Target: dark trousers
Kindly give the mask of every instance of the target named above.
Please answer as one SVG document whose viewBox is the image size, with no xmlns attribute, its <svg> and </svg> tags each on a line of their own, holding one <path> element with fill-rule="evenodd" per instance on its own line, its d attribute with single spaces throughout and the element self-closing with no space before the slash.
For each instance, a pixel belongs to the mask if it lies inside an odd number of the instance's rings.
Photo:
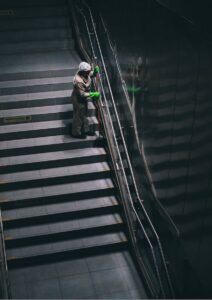
<svg viewBox="0 0 212 300">
<path fill-rule="evenodd" d="M 80 135 L 89 131 L 89 123 L 87 118 L 88 110 L 88 105 L 87 100 L 79 100 L 76 96 L 73 100 L 73 113 L 72 130 L 72 134 L 75 135 Z"/>
</svg>

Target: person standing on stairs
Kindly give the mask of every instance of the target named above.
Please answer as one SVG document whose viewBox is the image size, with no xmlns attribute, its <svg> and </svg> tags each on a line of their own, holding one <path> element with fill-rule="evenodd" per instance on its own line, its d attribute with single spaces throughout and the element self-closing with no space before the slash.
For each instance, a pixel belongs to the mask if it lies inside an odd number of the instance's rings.
<svg viewBox="0 0 212 300">
<path fill-rule="evenodd" d="M 79 69 L 74 77 L 73 82 L 73 90 L 71 98 L 73 105 L 73 111 L 72 132 L 72 136 L 78 138 L 84 139 L 88 135 L 94 135 L 94 132 L 89 131 L 89 123 L 87 118 L 88 106 L 88 100 L 92 99 L 96 99 L 100 96 L 99 92 L 90 92 L 91 86 L 91 78 L 96 76 L 99 72 L 99 68 L 100 67 L 96 66 L 93 71 L 91 65 L 86 62 L 81 62 L 79 65 Z"/>
</svg>

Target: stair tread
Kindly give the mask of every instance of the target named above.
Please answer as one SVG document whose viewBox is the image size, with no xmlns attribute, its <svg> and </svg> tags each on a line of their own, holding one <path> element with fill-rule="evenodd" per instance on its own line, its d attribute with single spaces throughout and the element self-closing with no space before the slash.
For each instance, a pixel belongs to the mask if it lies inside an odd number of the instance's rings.
<svg viewBox="0 0 212 300">
<path fill-rule="evenodd" d="M 4 131 L 4 126 L 0 125 L 0 138 L 4 141 L 8 141 L 7 147 L 10 147 L 10 143 L 15 146 L 14 141 L 18 137 L 20 140 L 29 138 L 30 140 L 33 136 L 35 138 L 44 137 L 49 138 L 49 135 L 56 136 L 60 135 L 62 133 L 68 136 L 70 136 L 70 129 L 71 123 L 69 118 L 55 122 L 57 121 L 49 121 L 50 124 L 46 124 L 49 122 L 32 122 L 28 123 L 28 126 L 20 126 L 20 130 L 18 130 L 19 128 L 17 123 L 17 128 L 6 128 L 7 131 Z M 96 117 L 87 117 L 87 119 L 89 123 L 89 128 L 92 130 L 96 131 L 97 129 L 98 121 Z M 26 123 L 23 123 L 23 125 L 27 125 L 27 121 Z M 4 146 L 1 148 L 4 149 Z M 44 126 L 46 127 L 42 127 L 42 125 Z M 0 144 L 1 146 L 1 141 Z"/>
<path fill-rule="evenodd" d="M 74 69 L 78 68 L 78 64 L 80 63 L 80 59 L 78 55 L 77 55 L 75 51 L 61 50 L 59 51 L 54 51 L 46 53 L 42 53 L 14 54 L 0 56 L 0 74 L 16 73 L 33 72 L 52 70 L 70 69 Z"/>
<path fill-rule="evenodd" d="M 93 246 L 111 244 L 109 243 L 126 242 L 127 238 L 124 232 L 120 231 L 117 232 L 91 236 L 91 237 L 71 239 L 69 240 L 54 242 L 55 243 L 44 244 L 32 246 L 23 247 L 10 249 L 7 249 L 7 258 L 10 259 L 10 257 L 17 257 L 15 258 L 27 257 L 45 254 L 71 250 L 76 249 L 87 247 L 91 247 Z"/>
<path fill-rule="evenodd" d="M 45 39 L 45 40 L 58 39 L 69 38 L 72 36 L 72 32 L 70 28 L 69 27 L 66 27 L 62 28 L 51 28 L 27 29 L 21 30 L 19 29 L 7 31 L 0 31 L 0 40 L 4 43 L 8 43 L 12 42 L 17 43 L 28 41 L 33 41 Z"/>
<path fill-rule="evenodd" d="M 17 30 L 42 29 L 47 28 L 45 29 L 52 28 L 62 28 L 70 26 L 70 22 L 68 17 L 66 16 L 49 16 L 47 17 L 39 17 L 32 19 L 34 20 L 33 24 L 28 18 L 15 19 L 14 21 L 13 19 L 7 20 L 0 20 L 0 32 L 3 31 L 9 32 L 12 30 Z"/>
<path fill-rule="evenodd" d="M 52 99 L 64 97 L 68 97 L 70 98 L 72 92 L 72 88 L 70 87 L 70 89 L 66 90 L 50 91 L 38 92 L 26 93 L 22 94 L 6 95 L 1 95 L 0 98 L 0 103 L 4 102 L 29 101 L 34 101 L 42 99 L 48 99 L 52 98 Z M 71 86 L 71 84 L 69 85 Z"/>
<path fill-rule="evenodd" d="M 50 124 L 46 124 L 49 122 L 36 122 L 32 120 L 28 125 L 29 126 L 20 126 L 20 130 L 18 130 L 19 128 L 17 123 L 17 128 L 6 128 L 7 131 L 4 131 L 4 125 L 0 125 L 0 139 L 3 141 L 8 141 L 7 147 L 11 146 L 9 142 L 15 146 L 17 145 L 15 144 L 14 143 L 14 139 L 20 139 L 18 140 L 35 138 L 44 137 L 49 138 L 49 135 L 56 136 L 57 136 L 63 133 L 65 135 L 70 136 L 71 123 L 71 119 L 67 118 L 68 119 L 59 120 L 58 122 L 54 121 L 49 121 Z M 90 130 L 94 131 L 98 130 L 98 121 L 96 117 L 94 116 L 90 116 L 92 117 L 87 117 L 88 123 L 89 121 L 89 126 Z M 22 123 L 20 124 L 27 125 L 27 121 L 26 123 Z M 42 125 L 44 126 L 46 127 L 42 127 Z M 50 116 L 52 116 L 51 113 Z M 1 146 L 1 141 L 0 144 Z"/>
<path fill-rule="evenodd" d="M 39 7 L 44 5 L 45 7 L 48 3 L 48 6 L 64 5 L 65 5 L 65 0 L 48 0 L 37 1 L 39 0 L 33 1 L 31 0 L 27 2 L 17 1 L 11 0 L 7 0 L 7 3 L 2 3 L 0 6 L 2 8 L 6 9 L 13 8 L 15 4 L 15 7 L 34 7 L 39 6 Z"/>
<path fill-rule="evenodd" d="M 73 39 L 69 38 L 64 38 L 60 39 L 56 38 L 58 39 L 41 40 L 33 41 L 26 42 L 28 41 L 18 42 L 6 42 L 1 44 L 0 53 L 2 56 L 10 54 L 29 53 L 34 53 L 32 52 L 38 53 L 49 52 L 57 50 L 62 50 L 73 49 L 74 45 L 74 43 Z"/>
<path fill-rule="evenodd" d="M 8 157 L 7 163 L 6 161 L 5 163 L 5 158 L 0 158 L 0 164 L 6 166 L 21 165 L 27 163 L 35 163 L 52 161 L 56 161 L 66 159 L 75 159 L 75 158 L 98 155 L 105 155 L 106 153 L 105 149 L 103 148 L 98 148 L 92 147 L 94 148 L 73 149 L 75 150 L 70 149 L 70 150 L 52 152 L 42 153 L 27 155 L 14 156 Z"/>
<path fill-rule="evenodd" d="M 88 217 L 84 217 L 77 220 L 63 220 L 59 221 L 55 220 L 54 222 L 45 223 L 41 224 L 33 225 L 28 224 L 28 225 L 24 227 L 5 229 L 5 240 L 9 240 L 7 241 L 18 239 L 24 239 L 36 237 L 44 237 L 48 235 L 54 237 L 54 235 L 67 232 L 72 232 L 80 230 L 84 230 L 101 226 L 120 224 L 122 223 L 122 218 L 120 214 L 111 212 L 110 214 L 103 214 L 96 216 Z"/>
<path fill-rule="evenodd" d="M 54 146 L 55 144 L 59 144 L 74 143 L 78 143 L 80 140 L 84 145 L 87 142 L 96 140 L 96 136 L 90 136 L 86 138 L 88 139 L 82 140 L 81 140 L 67 136 L 61 135 L 56 135 L 58 136 L 39 137 L 35 138 L 21 139 L 10 141 L 6 141 L 0 142 L 0 149 L 2 150 L 6 149 L 23 148 L 39 146 L 43 146 L 50 145 Z"/>
<path fill-rule="evenodd" d="M 98 163 L 70 166 L 54 168 L 39 170 L 28 171 L 5 174 L 1 175 L 1 180 L 9 183 L 21 182 L 25 182 L 33 180 L 39 180 L 51 178 L 56 178 L 68 176 L 81 175 L 90 173 L 99 172 L 109 171 L 111 169 L 110 168 L 107 162 L 98 162 Z M 5 185 L 2 182 L 1 186 Z"/>
<path fill-rule="evenodd" d="M 50 85 L 60 83 L 72 83 L 73 81 L 73 76 L 61 76 L 59 77 L 42 78 L 30 79 L 21 79 L 23 80 L 18 79 L 16 80 L 0 81 L 0 88 L 6 88 L 25 87 L 41 85 Z"/>
<path fill-rule="evenodd" d="M 38 70 L 31 70 L 33 71 L 28 70 L 24 71 L 16 72 L 0 74 L 0 83 L 4 85 L 4 82 L 12 82 L 27 81 L 29 80 L 33 82 L 33 80 L 54 79 L 55 78 L 59 80 L 60 77 L 65 77 L 63 78 L 69 77 L 73 77 L 77 71 L 76 67 L 72 66 L 72 68 L 64 69 L 65 68 L 60 69 L 56 69 Z"/>
<path fill-rule="evenodd" d="M 49 16 L 66 16 L 69 14 L 65 5 L 61 5 L 59 6 L 51 6 L 33 7 L 33 9 L 30 7 L 15 7 L 15 9 L 11 9 L 14 11 L 13 19 L 26 18 L 30 18 L 31 22 L 34 22 L 33 18 L 40 16 L 38 17 L 44 16 L 42 17 Z M 2 15 L 2 19 L 5 19 L 9 17 L 7 16 L 3 17 Z"/>
<path fill-rule="evenodd" d="M 99 234 L 103 234 L 107 232 L 114 232 L 119 230 L 124 229 L 124 223 L 120 214 L 118 213 L 113 213 L 106 215 L 103 214 L 98 216 L 88 218 L 86 217 L 82 219 L 76 221 L 72 220 L 57 222 L 46 224 L 41 224 L 38 229 L 38 225 L 33 226 L 29 226 L 28 229 L 24 227 L 18 229 L 5 231 L 5 235 L 4 237 L 6 245 L 6 248 L 10 249 L 15 248 L 24 247 L 32 245 L 42 244 L 46 244 L 63 240 L 70 238 L 72 239 L 81 236 L 81 238 L 85 237 Z"/>
<path fill-rule="evenodd" d="M 46 39 L 42 40 L 41 37 L 39 40 L 21 41 L 5 41 L 1 43 L 1 48 L 4 48 L 8 46 L 12 48 L 13 47 L 28 46 L 28 45 L 33 46 L 49 44 L 60 43 L 61 45 L 63 41 L 66 41 L 73 42 L 73 39 L 70 37 L 65 37 L 61 38 L 61 39 L 57 37 L 54 37 L 50 39 Z M 17 53 L 14 50 L 13 54 Z"/>
<path fill-rule="evenodd" d="M 1 110 L 0 113 L 0 117 L 2 118 L 18 116 L 25 116 L 44 115 L 54 113 L 66 112 L 74 110 L 73 109 L 73 104 L 71 103 L 67 104 L 55 105 L 50 106 L 32 107 L 23 108 L 19 109 L 15 109 Z M 89 110 L 94 109 L 96 108 L 92 102 L 89 102 L 88 107 Z M 4 127 L 9 126 L 7 125 L 3 125 Z M 8 127 L 12 126 L 13 125 L 9 125 L 10 126 Z"/>
<path fill-rule="evenodd" d="M 3 214 L 3 219 L 2 219 L 5 229 L 10 228 L 25 228 L 32 227 L 40 225 L 45 225 L 45 223 L 50 224 L 56 221 L 60 221 L 56 218 L 62 218 L 63 221 L 66 221 L 66 216 L 70 217 L 68 220 L 78 220 L 85 218 L 85 214 L 95 212 L 97 216 L 101 211 L 101 214 L 106 214 L 105 209 L 111 209 L 115 208 L 115 209 L 119 207 L 119 203 L 116 201 L 110 202 L 112 201 L 105 202 L 97 201 L 96 198 L 93 201 L 89 199 L 85 202 L 84 206 L 79 202 L 83 202 L 82 200 L 71 202 L 62 203 L 60 208 L 59 204 L 61 203 L 45 205 L 43 207 L 39 206 L 34 207 L 33 213 L 28 211 L 28 215 L 24 216 L 19 216 L 8 218 Z M 75 218 L 77 214 L 77 219 Z M 49 221 L 45 222 L 44 220 Z"/>
<path fill-rule="evenodd" d="M 42 205 L 37 205 L 33 207 L 13 208 L 15 209 L 7 210 L 3 211 L 2 214 L 3 219 L 15 220 L 24 218 L 28 218 L 41 215 L 68 212 L 68 211 L 79 210 L 91 209 L 92 208 L 104 206 L 117 205 L 118 203 L 116 197 L 117 196 L 106 196 L 104 197 L 92 198 L 80 200 L 77 200 L 69 202 L 62 202 L 50 204 Z M 12 235 L 12 232 L 18 230 L 20 228 L 10 229 L 5 228 L 5 235 Z M 44 224 L 45 227 L 48 224 Z M 27 225 L 28 229 L 29 225 Z M 55 227 L 56 229 L 56 224 Z"/>
<path fill-rule="evenodd" d="M 70 200 L 72 199 L 72 195 L 79 193 L 85 192 L 88 193 L 92 191 L 96 191 L 100 192 L 102 190 L 114 188 L 113 181 L 109 178 L 104 179 L 90 180 L 87 181 L 71 183 L 66 184 L 62 184 L 54 186 L 31 188 L 26 189 L 22 190 L 17 190 L 14 194 L 14 191 L 11 191 L 1 192 L 1 195 L 0 202 L 26 200 L 26 204 L 27 206 L 27 201 L 28 199 L 32 199 L 41 198 L 41 200 L 45 200 L 46 197 L 53 196 L 57 196 L 70 195 Z"/>
<path fill-rule="evenodd" d="M 73 112 L 73 104 L 69 103 L 69 104 L 54 105 L 48 106 L 32 107 L 28 108 L 16 109 L 8 109 L 0 112 L 0 117 L 4 123 L 0 125 L 2 127 L 1 132 L 13 132 L 13 128 L 15 128 L 16 127 L 12 124 L 7 124 L 7 119 L 3 121 L 5 118 L 13 118 L 17 117 L 30 116 L 32 119 L 27 123 L 32 129 L 40 126 L 39 123 L 41 122 L 33 122 L 33 118 L 33 117 L 38 116 L 44 116 L 43 120 L 38 119 L 45 124 L 42 125 L 48 124 L 46 123 L 51 122 L 50 125 L 55 123 L 64 122 L 62 115 L 59 120 L 45 121 L 45 116 L 53 114 L 53 115 L 58 114 L 64 113 Z M 95 110 L 95 106 L 91 101 L 88 105 L 89 114 L 90 113 Z M 25 127 L 24 124 L 20 123 L 17 122 L 16 126 L 20 128 L 20 130 Z M 93 116 L 88 116 L 89 120 L 95 122 L 95 117 Z"/>
<path fill-rule="evenodd" d="M 29 131 L 54 128 L 59 128 L 66 127 L 68 122 L 70 122 L 70 120 L 56 120 L 54 121 L 37 122 L 27 123 L 22 123 L 14 125 L 1 125 L 0 128 L 0 134 L 14 133 L 16 132 Z"/>
</svg>

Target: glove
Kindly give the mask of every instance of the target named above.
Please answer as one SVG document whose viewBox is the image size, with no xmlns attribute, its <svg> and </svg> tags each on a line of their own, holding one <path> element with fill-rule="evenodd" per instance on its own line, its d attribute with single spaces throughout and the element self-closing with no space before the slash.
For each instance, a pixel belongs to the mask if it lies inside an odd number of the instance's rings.
<svg viewBox="0 0 212 300">
<path fill-rule="evenodd" d="M 99 92 L 90 92 L 89 95 L 89 97 L 97 99 L 95 98 L 99 98 L 100 94 Z"/>
<path fill-rule="evenodd" d="M 100 70 L 99 66 L 95 66 L 94 71 L 94 76 L 100 72 Z"/>
</svg>

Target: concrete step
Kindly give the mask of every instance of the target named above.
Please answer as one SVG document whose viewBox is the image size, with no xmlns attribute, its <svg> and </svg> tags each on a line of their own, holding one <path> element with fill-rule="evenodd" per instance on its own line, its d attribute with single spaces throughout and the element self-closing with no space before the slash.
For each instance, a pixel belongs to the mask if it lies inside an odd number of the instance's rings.
<svg viewBox="0 0 212 300">
<path fill-rule="evenodd" d="M 44 111 L 39 107 L 23 108 L 23 114 L 18 110 L 10 110 L 18 114 L 8 114 L 1 120 L 2 124 L 0 127 L 0 134 L 1 136 L 0 141 L 7 140 L 10 133 L 18 133 L 28 131 L 32 131 L 44 129 L 56 128 L 60 128 L 68 126 L 73 116 L 73 105 L 69 103 L 70 104 L 56 105 L 54 110 L 54 106 L 48 106 L 52 109 L 48 109 L 48 107 L 43 106 Z M 88 120 L 92 123 L 97 123 L 96 119 L 92 118 L 96 115 L 94 104 L 89 102 L 88 107 Z M 37 109 L 33 111 L 32 108 Z M 8 110 L 4 111 L 8 113 Z"/>
<path fill-rule="evenodd" d="M 9 87 L 22 86 L 22 83 L 25 82 L 29 85 L 35 85 L 40 81 L 40 82 L 47 80 L 61 80 L 58 78 L 62 77 L 65 79 L 66 77 L 73 78 L 77 70 L 77 68 L 70 68 L 66 69 L 44 70 L 38 71 L 26 72 L 12 73 L 8 73 L 0 74 L 0 81 L 1 87 L 6 88 L 7 86 Z M 46 54 L 43 54 L 45 59 Z"/>
<path fill-rule="evenodd" d="M 22 131 L 21 132 L 15 131 L 13 132 L 0 134 L 0 140 L 2 141 L 6 141 L 11 142 L 15 139 L 16 140 L 21 140 L 26 139 L 46 137 L 47 138 L 50 136 L 58 136 L 62 134 L 65 136 L 71 136 L 72 129 L 72 123 L 69 121 L 65 122 L 60 120 L 58 121 L 51 121 L 51 127 L 47 126 L 49 122 L 40 122 L 41 124 L 45 123 L 46 127 L 47 128 L 37 129 L 36 126 L 41 127 L 39 123 L 34 123 L 35 127 L 33 126 L 32 125 L 32 130 L 28 130 Z M 88 117 L 89 126 L 89 130 L 95 133 L 99 131 L 99 126 L 96 117 Z"/>
<path fill-rule="evenodd" d="M 55 5 L 57 6 L 34 6 L 32 10 L 32 7 L 16 7 L 10 8 L 10 9 L 12 13 L 8 15 L 2 13 L 1 18 L 1 20 L 10 20 L 22 18 L 26 18 L 30 19 L 32 23 L 34 22 L 33 18 L 42 17 L 55 17 L 68 16 L 68 11 L 66 6 L 61 6 Z"/>
<path fill-rule="evenodd" d="M 106 197 L 100 197 L 88 199 L 84 199 L 75 201 L 55 203 L 51 204 L 33 206 L 17 208 L 12 209 L 3 211 L 3 218 L 7 220 L 15 220 L 23 218 L 30 218 L 36 216 L 40 214 L 44 215 L 46 214 L 61 213 L 70 211 L 91 209 L 96 207 L 100 207 L 118 205 L 118 202 L 115 196 L 110 196 Z M 39 232 L 37 230 L 33 229 L 36 224 L 31 227 L 26 224 L 26 226 L 24 225 L 17 228 L 10 228 L 4 229 L 5 239 L 7 240 L 21 238 L 25 238 L 31 236 L 31 235 L 35 236 Z M 71 229 L 85 227 L 85 225 L 89 226 L 93 226 L 96 224 L 102 225 L 101 220 L 103 221 L 101 215 L 97 217 L 95 221 L 95 217 L 91 217 L 81 218 L 79 223 L 77 220 L 66 220 L 64 228 Z M 64 221 L 57 221 L 51 226 L 47 226 L 52 224 L 44 223 L 42 229 L 38 234 L 46 234 L 54 232 L 55 233 L 60 232 Z M 108 220 L 111 222 L 116 220 L 120 220 L 120 217 L 115 214 L 115 218 Z M 32 229 L 32 232 L 29 230 Z"/>
<path fill-rule="evenodd" d="M 4 55 L 0 56 L 0 75 L 1 80 L 10 80 L 7 76 L 15 75 L 14 79 L 41 78 L 39 77 L 28 77 L 22 78 L 24 73 L 30 74 L 34 74 L 36 76 L 41 72 L 59 71 L 64 70 L 71 69 L 69 70 L 77 69 L 79 64 L 81 60 L 75 51 L 63 50 L 56 51 L 52 51 L 39 53 L 34 52 L 32 53 L 23 53 Z M 15 76 L 19 73 L 20 77 Z"/>
<path fill-rule="evenodd" d="M 25 190 L 17 190 L 16 192 L 10 191 L 2 192 L 0 200 L 2 211 L 18 208 L 25 207 L 34 207 L 34 206 L 51 204 L 62 203 L 81 200 L 85 199 L 103 197 L 108 196 L 112 196 L 117 194 L 117 190 L 110 178 L 105 179 L 100 179 L 71 183 L 66 183 L 54 186 L 48 186 L 41 188 L 42 187 L 23 189 Z"/>
<path fill-rule="evenodd" d="M 86 148 L 84 149 L 80 149 L 61 151 L 34 154 L 30 155 L 13 156 L 5 158 L 0 158 L 0 163 L 1 167 L 0 170 L 0 174 L 19 172 L 26 171 L 35 170 L 39 170 L 67 166 L 84 164 L 87 163 L 87 164 L 96 162 L 107 161 L 107 154 L 104 148 Z"/>
<path fill-rule="evenodd" d="M 64 90 L 69 92 L 61 96 L 69 96 L 69 103 L 70 101 L 70 96 L 72 92 L 73 84 L 73 76 L 69 77 L 50 78 L 40 79 L 24 80 L 10 81 L 6 81 L 0 82 L 0 106 L 2 110 L 6 107 L 16 108 L 20 102 L 23 102 L 26 98 L 25 102 L 29 102 L 31 95 L 34 100 L 37 94 L 37 100 L 42 99 L 48 99 L 48 93 L 45 92 L 50 92 L 51 98 L 55 95 L 55 98 L 58 98 L 58 93 L 51 93 L 55 91 L 63 93 Z M 43 92 L 45 93 L 43 98 L 41 98 Z M 3 97 L 1 96 L 8 96 L 9 97 Z M 31 106 L 31 102 L 30 105 L 25 106 Z M 14 103 L 17 102 L 19 103 Z"/>
<path fill-rule="evenodd" d="M 63 120 L 57 120 L 55 121 L 38 122 L 32 123 L 23 123 L 19 124 L 11 125 L 0 126 L 0 141 L 6 140 L 10 140 L 9 136 L 12 135 L 10 136 L 14 135 L 14 139 L 16 134 L 18 135 L 17 137 L 18 140 L 21 136 L 23 136 L 30 131 L 32 135 L 33 133 L 33 132 L 42 130 L 62 128 L 60 129 L 66 128 L 69 123 L 69 121 Z M 18 134 L 20 134 L 20 136 L 19 136 Z"/>
<path fill-rule="evenodd" d="M 28 79 L 30 78 L 24 79 L 8 80 L 0 81 L 0 86 L 1 92 L 2 94 L 2 90 L 7 89 L 19 88 L 41 86 L 57 84 L 66 83 L 72 83 L 73 79 L 73 76 L 72 76 L 66 75 L 68 76 L 63 76 L 55 77 L 57 76 L 52 77 L 36 78 Z"/>
<path fill-rule="evenodd" d="M 100 234 L 122 230 L 124 229 L 124 225 L 119 214 L 111 213 L 108 215 L 102 215 L 95 217 L 96 223 L 92 226 L 90 225 L 77 227 L 77 221 L 72 220 L 45 224 L 46 226 L 55 228 L 58 226 L 57 230 L 52 232 L 40 233 L 38 230 L 35 234 L 35 229 L 28 226 L 28 231 L 26 236 L 20 237 L 5 236 L 5 240 L 6 248 L 8 249 L 22 247 L 26 247 L 41 244 L 53 243 L 67 239 L 73 238 L 86 237 L 96 234 Z M 83 218 L 83 220 L 79 219 L 78 223 L 84 222 L 86 219 L 89 223 L 89 218 Z M 73 224 L 75 221 L 76 228 L 73 229 Z M 60 229 L 59 226 L 64 226 L 65 227 Z M 116 220 L 119 218 L 121 220 Z"/>
<path fill-rule="evenodd" d="M 70 86 L 69 89 L 65 90 L 53 91 L 37 92 L 20 94 L 6 95 L 1 95 L 0 98 L 0 106 L 2 102 L 4 106 L 6 103 L 23 102 L 27 103 L 27 101 L 35 101 L 51 99 L 53 105 L 57 99 L 60 98 L 65 98 L 69 97 L 69 100 L 72 92 L 71 86 L 72 88 L 72 84 L 70 82 Z M 29 108 L 31 105 L 30 103 Z M 28 106 L 27 104 L 26 107 Z"/>
<path fill-rule="evenodd" d="M 70 39 L 72 36 L 72 31 L 68 28 L 55 28 L 47 29 L 43 28 L 41 29 L 28 29 L 22 30 L 8 31 L 4 32 L 0 31 L 0 37 L 1 43 L 12 43 L 19 42 L 17 43 L 24 42 L 36 41 L 45 40 L 57 40 Z"/>
<path fill-rule="evenodd" d="M 24 265 L 29 265 L 36 264 L 47 261 L 49 262 L 57 260 L 57 261 L 68 258 L 73 258 L 102 253 L 124 249 L 128 248 L 128 241 L 126 236 L 123 231 L 119 231 L 114 233 L 109 233 L 96 235 L 82 239 L 73 239 L 52 243 L 48 245 L 44 245 L 32 246 L 10 250 L 8 250 L 7 262 L 10 268 L 19 266 Z"/>
<path fill-rule="evenodd" d="M 54 39 L 56 40 L 35 41 L 25 42 L 9 43 L 5 43 L 1 45 L 0 51 L 0 55 L 4 55 L 21 53 L 46 52 L 58 50 L 62 50 L 73 49 L 74 47 L 74 41 L 70 39 L 60 39 L 62 40 Z"/>
<path fill-rule="evenodd" d="M 46 224 L 40 225 L 39 230 L 37 226 L 28 226 L 28 232 L 26 227 L 24 228 L 19 228 L 20 232 L 25 232 L 24 236 L 18 235 L 19 236 L 7 235 L 5 237 L 5 242 L 7 250 L 14 248 L 26 247 L 41 244 L 48 244 L 57 242 L 72 238 L 81 238 L 88 237 L 93 235 L 107 233 L 122 230 L 124 229 L 124 225 L 121 218 L 120 214 L 116 213 L 112 213 L 107 215 L 102 215 L 94 217 L 89 217 L 77 220 L 72 220 L 57 222 Z M 92 219 L 97 222 L 91 226 L 91 221 Z M 89 224 L 85 225 L 86 220 Z M 11 228 L 10 232 L 13 233 Z M 9 230 L 6 230 L 5 235 L 7 231 Z M 46 228 L 46 232 L 44 231 Z"/>
<path fill-rule="evenodd" d="M 59 185 L 64 183 L 71 182 L 85 181 L 91 179 L 98 179 L 110 176 L 110 168 L 106 162 L 99 162 L 101 163 L 86 164 L 75 166 L 69 166 L 61 167 L 39 170 L 28 171 L 5 174 L 1 175 L 1 180 L 0 191 L 18 190 L 22 189 L 35 187 L 46 186 Z"/>
<path fill-rule="evenodd" d="M 70 95 L 71 93 L 68 89 L 67 91 L 67 97 L 62 97 L 38 99 L 34 99 L 34 101 L 28 100 L 20 101 L 16 101 L 0 102 L 0 110 L 4 110 L 15 109 L 25 108 L 30 107 L 30 108 L 37 107 L 57 105 L 64 105 L 71 104 L 70 101 Z"/>
<path fill-rule="evenodd" d="M 68 17 L 64 16 L 52 17 L 47 16 L 45 17 L 41 17 L 33 18 L 33 23 L 30 18 L 14 19 L 2 20 L 0 17 L 0 32 L 9 32 L 15 30 L 27 30 L 40 29 L 61 28 L 66 28 L 70 26 L 70 21 Z"/>
<path fill-rule="evenodd" d="M 37 231 L 37 234 L 35 234 L 35 229 L 33 235 L 33 226 L 37 227 L 38 225 L 43 226 L 43 231 L 44 227 L 53 223 L 58 222 L 72 221 L 76 220 L 77 221 L 82 220 L 85 218 L 90 218 L 98 216 L 111 214 L 116 213 L 121 209 L 118 202 L 113 203 L 109 202 L 102 205 L 101 202 L 97 202 L 99 198 L 94 200 L 93 204 L 87 207 L 83 208 L 76 208 L 75 203 L 68 203 L 62 204 L 62 210 L 59 206 L 59 204 L 54 204 L 52 208 L 51 205 L 43 206 L 39 211 L 39 207 L 35 213 L 36 207 L 34 207 L 34 215 L 30 214 L 29 216 L 18 217 L 9 218 L 3 217 L 4 230 L 14 230 L 17 232 L 17 228 L 24 228 L 28 227 L 32 230 L 31 234 L 28 230 L 27 235 L 25 230 L 25 237 L 29 237 L 32 233 L 33 236 L 42 234 L 42 232 Z M 110 218 L 108 222 L 111 222 Z M 87 225 L 89 227 L 89 221 Z"/>
<path fill-rule="evenodd" d="M 42 137 L 24 139 L 9 141 L 0 142 L 0 157 L 8 157 L 16 155 L 25 155 L 39 153 L 52 152 L 59 151 L 63 151 L 71 149 L 75 149 L 91 147 L 95 146 L 97 147 L 101 146 L 105 144 L 105 140 L 98 140 L 96 136 L 92 137 L 88 137 L 83 140 L 77 138 L 73 138 L 69 136 L 59 135 L 54 136 Z"/>
<path fill-rule="evenodd" d="M 73 85 L 72 81 L 68 80 L 64 80 L 64 82 L 58 80 L 58 83 L 48 83 L 49 81 L 50 80 L 46 79 L 46 85 L 45 83 L 36 85 L 36 84 L 31 86 L 26 84 L 26 86 L 12 87 L 5 88 L 1 88 L 0 93 L 0 95 L 12 95 L 12 97 L 14 97 L 18 94 L 38 93 L 51 91 L 70 90 L 72 89 Z"/>
<path fill-rule="evenodd" d="M 11 9 L 15 7 L 17 8 L 24 7 L 33 7 L 33 8 L 37 6 L 57 6 L 66 5 L 66 1 L 64 0 L 28 0 L 27 2 L 24 0 L 18 0 L 20 1 L 14 0 L 8 0 L 4 2 L 3 1 L 0 5 L 0 9 L 2 10 L 5 9 Z"/>
<path fill-rule="evenodd" d="M 19 109 L 15 109 L 3 110 L 0 111 L 0 118 L 9 118 L 15 116 L 29 116 L 44 115 L 44 117 L 48 114 L 54 114 L 58 113 L 65 112 L 73 111 L 73 105 L 72 103 L 60 105 L 54 105 L 54 103 L 52 103 L 52 106 L 31 107 L 27 107 Z M 89 112 L 93 110 L 95 110 L 95 108 L 94 104 L 90 101 L 88 103 L 88 108 Z M 6 129 L 10 127 L 7 127 L 2 130 L 6 130 L 5 132 L 9 132 Z M 0 122 L 3 123 L 5 125 L 7 124 L 6 121 L 4 122 Z"/>
</svg>

